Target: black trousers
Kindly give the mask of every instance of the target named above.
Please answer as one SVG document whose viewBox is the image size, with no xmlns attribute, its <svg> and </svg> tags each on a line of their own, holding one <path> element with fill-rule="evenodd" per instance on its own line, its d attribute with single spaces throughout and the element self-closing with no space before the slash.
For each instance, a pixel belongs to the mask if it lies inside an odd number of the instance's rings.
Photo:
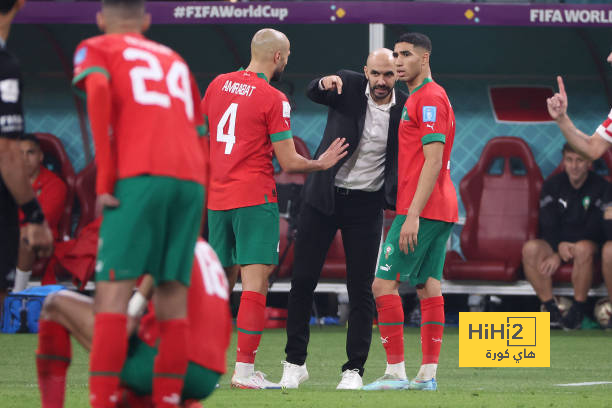
<svg viewBox="0 0 612 408">
<path fill-rule="evenodd" d="M 6 188 L 0 175 L 0 290 L 7 289 L 8 283 L 6 279 L 7 275 L 16 267 L 18 254 L 19 242 L 19 237 L 18 206 Z"/>
<path fill-rule="evenodd" d="M 335 212 L 331 215 L 327 216 L 308 204 L 304 204 L 298 222 L 298 233 L 295 244 L 294 261 L 288 307 L 286 358 L 289 363 L 301 365 L 306 361 L 309 338 L 309 324 L 314 294 L 329 247 L 339 228 L 341 231 L 346 259 L 348 296 L 350 309 L 346 345 L 348 360 L 342 367 L 342 371 L 349 369 L 358 369 L 362 376 L 370 347 L 372 335 L 372 321 L 376 310 L 371 288 L 374 277 L 382 231 L 383 213 L 383 192 L 370 192 L 336 189 L 335 198 Z"/>
</svg>

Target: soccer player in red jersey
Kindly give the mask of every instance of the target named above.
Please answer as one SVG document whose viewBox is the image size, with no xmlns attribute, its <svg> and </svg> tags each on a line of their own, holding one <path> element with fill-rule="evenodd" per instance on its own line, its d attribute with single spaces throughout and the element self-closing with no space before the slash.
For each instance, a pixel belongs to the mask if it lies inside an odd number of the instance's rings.
<svg viewBox="0 0 612 408">
<path fill-rule="evenodd" d="M 398 187 L 397 214 L 383 246 L 375 279 L 372 287 L 376 302 L 381 340 L 387 356 L 387 366 L 384 377 L 362 388 L 366 390 L 391 389 L 406 389 L 437 390 L 436 374 L 444 324 L 444 303 L 440 286 L 446 249 L 446 244 L 452 228 L 458 217 L 458 210 L 456 193 L 450 177 L 450 158 L 455 132 L 455 122 L 454 113 L 445 90 L 432 79 L 429 61 L 432 48 L 430 39 L 422 33 L 409 33 L 401 35 L 394 47 L 398 79 L 406 83 L 410 94 L 403 111 L 399 126 Z M 421 326 L 422 364 L 416 378 L 408 382 L 405 371 L 403 335 L 404 316 L 401 299 L 398 293 L 399 283 L 408 279 L 416 288 L 421 307 Z"/>
<path fill-rule="evenodd" d="M 213 392 L 220 376 L 226 371 L 226 355 L 231 333 L 231 318 L 228 301 L 229 297 L 228 285 L 223 268 L 211 247 L 202 240 L 196 244 L 188 298 L 188 355 L 189 363 L 183 390 L 181 407 L 197 408 L 201 406 L 196 401 L 206 398 Z M 36 356 L 37 369 L 42 408 L 63 408 L 66 374 L 71 358 L 70 334 L 87 350 L 91 350 L 94 321 L 94 307 L 92 298 L 70 291 L 62 290 L 46 298 L 39 321 L 39 341 Z M 120 393 L 119 406 L 151 407 L 152 368 L 159 337 L 160 323 L 155 317 L 153 302 L 149 303 L 147 314 L 140 319 L 146 305 L 145 295 L 149 295 L 152 284 L 151 280 L 145 278 L 130 302 L 129 313 L 130 340 L 128 357 L 121 370 L 121 382 L 125 392 Z"/>
<path fill-rule="evenodd" d="M 595 160 L 601 157 L 609 148 L 612 143 L 612 109 L 604 121 L 589 138 L 588 135 L 576 128 L 567 113 L 568 105 L 568 99 L 562 77 L 558 75 L 557 79 L 559 90 L 553 97 L 547 99 L 547 104 L 549 113 L 556 122 L 570 145 L 579 153 L 591 160 Z M 607 62 L 612 64 L 612 52 L 607 56 Z"/>
<path fill-rule="evenodd" d="M 23 135 L 19 142 L 20 147 L 23 154 L 26 171 L 35 194 L 40 204 L 44 215 L 53 234 L 54 240 L 58 239 L 58 226 L 63 214 L 66 200 L 67 186 L 61 178 L 42 164 L 44 157 L 39 141 L 34 134 L 27 133 Z M 37 258 L 35 252 L 21 240 L 19 247 L 19 253 L 14 283 L 13 292 L 25 290 L 32 272 L 32 268 Z M 25 235 L 24 214 L 20 212 L 21 228 L 21 234 Z"/>
<path fill-rule="evenodd" d="M 251 61 L 246 69 L 217 76 L 210 84 L 202 101 L 202 111 L 208 123 L 210 140 L 210 181 L 208 201 L 209 240 L 230 277 L 231 287 L 240 269 L 243 290 L 237 321 L 238 332 L 237 361 L 231 385 L 242 388 L 279 388 L 278 384 L 267 381 L 262 373 L 254 371 L 254 360 L 263 330 L 268 278 L 278 260 L 279 230 L 279 218 L 272 160 L 274 153 L 282 169 L 289 172 L 309 172 L 328 169 L 346 155 L 345 139 L 338 139 L 316 160 L 307 160 L 296 152 L 290 125 L 290 105 L 284 94 L 271 86 L 268 81 L 279 79 L 287 63 L 290 51 L 289 39 L 282 33 L 272 29 L 262 29 L 255 34 L 251 43 Z"/>
<path fill-rule="evenodd" d="M 202 218 L 206 172 L 205 158 L 196 128 L 202 119 L 199 109 L 199 92 L 188 67 L 182 58 L 168 47 L 146 39 L 141 33 L 149 27 L 151 18 L 145 11 L 144 0 L 104 0 L 97 16 L 98 27 L 106 34 L 87 39 L 77 47 L 74 57 L 74 86 L 86 91 L 88 111 L 96 150 L 98 206 L 104 208 L 96 269 L 95 323 L 90 364 L 90 401 L 93 407 L 112 407 L 115 403 L 119 377 L 127 349 L 126 308 L 135 280 L 145 272 L 155 277 L 156 315 L 160 323 L 160 344 L 154 367 L 153 400 L 156 407 L 174 407 L 178 405 L 187 365 L 187 344 L 186 299 L 193 259 L 192 254 Z"/>
</svg>

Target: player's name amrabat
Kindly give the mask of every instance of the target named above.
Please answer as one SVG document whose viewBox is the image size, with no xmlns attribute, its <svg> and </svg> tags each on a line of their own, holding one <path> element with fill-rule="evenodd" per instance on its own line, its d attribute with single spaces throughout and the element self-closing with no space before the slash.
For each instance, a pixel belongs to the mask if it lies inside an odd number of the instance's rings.
<svg viewBox="0 0 612 408">
<path fill-rule="evenodd" d="M 228 92 L 234 94 L 246 96 L 251 96 L 256 87 L 251 85 L 230 81 L 232 80 L 226 80 L 226 81 L 222 88 L 223 91 Z"/>
<path fill-rule="evenodd" d="M 500 352 L 495 353 L 491 353 L 491 350 L 487 350 L 486 358 L 491 359 L 494 361 L 502 361 L 503 359 L 510 358 L 510 355 L 507 348 L 504 353 Z M 535 353 L 531 350 L 528 354 L 525 348 L 524 350 L 512 356 L 517 364 L 523 359 L 535 358 Z"/>
</svg>

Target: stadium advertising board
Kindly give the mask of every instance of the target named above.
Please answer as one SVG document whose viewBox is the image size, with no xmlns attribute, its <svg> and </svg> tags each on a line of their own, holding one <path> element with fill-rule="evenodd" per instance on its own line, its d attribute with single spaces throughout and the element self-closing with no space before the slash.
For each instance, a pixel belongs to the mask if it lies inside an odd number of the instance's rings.
<svg viewBox="0 0 612 408">
<path fill-rule="evenodd" d="M 339 1 L 286 2 L 280 1 L 239 3 L 219 2 L 150 2 L 147 6 L 155 24 L 328 24 L 363 23 L 412 24 L 521 26 L 564 26 L 568 27 L 609 26 L 612 22 L 612 4 L 582 5 L 558 4 L 554 5 L 532 4 L 433 3 L 417 2 L 369 2 Z M 100 7 L 98 2 L 45 2 L 29 1 L 16 19 L 16 23 L 58 23 L 91 24 L 95 22 L 95 13 Z"/>
</svg>

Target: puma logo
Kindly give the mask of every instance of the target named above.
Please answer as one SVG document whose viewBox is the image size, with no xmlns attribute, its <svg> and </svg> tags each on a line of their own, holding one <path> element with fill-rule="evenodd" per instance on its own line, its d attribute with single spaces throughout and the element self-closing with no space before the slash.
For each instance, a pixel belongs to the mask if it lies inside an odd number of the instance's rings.
<svg viewBox="0 0 612 408">
<path fill-rule="evenodd" d="M 434 130 L 434 125 L 433 123 L 431 124 L 426 124 L 427 127 L 431 128 L 431 130 Z"/>
</svg>

